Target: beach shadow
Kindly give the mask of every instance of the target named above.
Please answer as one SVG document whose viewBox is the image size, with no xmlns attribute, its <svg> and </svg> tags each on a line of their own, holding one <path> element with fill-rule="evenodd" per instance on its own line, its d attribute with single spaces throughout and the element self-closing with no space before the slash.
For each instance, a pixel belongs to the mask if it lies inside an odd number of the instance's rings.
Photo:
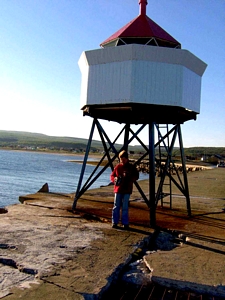
<svg viewBox="0 0 225 300">
<path fill-rule="evenodd" d="M 186 241 L 185 244 L 187 244 L 187 245 L 201 249 L 202 249 L 216 253 L 220 254 L 225 255 L 225 251 L 224 251 L 210 247 L 196 243 L 190 242 L 191 241 Z"/>
</svg>

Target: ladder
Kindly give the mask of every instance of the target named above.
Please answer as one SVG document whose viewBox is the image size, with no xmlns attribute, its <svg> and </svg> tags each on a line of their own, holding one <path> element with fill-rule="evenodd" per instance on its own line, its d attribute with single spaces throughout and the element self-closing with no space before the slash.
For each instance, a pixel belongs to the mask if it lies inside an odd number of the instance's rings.
<svg viewBox="0 0 225 300">
<path fill-rule="evenodd" d="M 158 169 L 158 176 L 161 177 L 164 169 L 165 167 L 165 162 L 166 158 L 168 158 L 169 154 L 168 150 L 169 150 L 170 143 L 169 136 L 168 131 L 169 133 L 169 125 L 167 124 L 156 124 L 156 125 L 158 132 L 158 143 L 159 141 L 158 150 L 158 159 L 156 159 L 156 166 Z M 172 182 L 170 177 L 166 176 L 164 180 L 162 186 L 161 184 L 160 189 L 157 194 L 156 202 L 156 206 L 159 200 L 161 201 L 161 207 L 165 206 L 163 205 L 165 204 L 169 204 L 170 209 L 172 209 Z M 169 201 L 165 201 L 167 196 L 169 196 Z M 171 157 L 169 157 L 169 160 L 171 160 Z M 162 137 L 165 136 L 165 138 Z"/>
</svg>

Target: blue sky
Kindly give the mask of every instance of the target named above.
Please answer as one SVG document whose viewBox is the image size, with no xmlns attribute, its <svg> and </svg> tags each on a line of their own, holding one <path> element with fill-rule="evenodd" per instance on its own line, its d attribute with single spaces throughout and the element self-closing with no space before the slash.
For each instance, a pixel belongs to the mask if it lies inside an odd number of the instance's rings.
<svg viewBox="0 0 225 300">
<path fill-rule="evenodd" d="M 0 130 L 10 130 L 34 132 L 57 136 L 66 136 L 88 138 L 92 121 L 91 117 L 84 117 L 80 108 L 80 93 L 81 75 L 78 65 L 78 61 L 83 51 L 101 48 L 99 44 L 139 14 L 138 0 L 5 0 L 1 0 L 0 15 L 0 97 L 1 101 L 0 120 Z M 148 0 L 147 15 L 163 28 L 182 44 L 182 49 L 187 49 L 208 65 L 202 79 L 201 110 L 196 121 L 191 120 L 182 125 L 184 147 L 202 146 L 225 147 L 225 4 L 225 0 Z M 112 140 L 121 127 L 117 124 L 105 121 L 101 123 Z M 144 143 L 148 143 L 146 130 L 140 136 Z M 98 135 L 93 136 L 98 140 Z"/>
</svg>

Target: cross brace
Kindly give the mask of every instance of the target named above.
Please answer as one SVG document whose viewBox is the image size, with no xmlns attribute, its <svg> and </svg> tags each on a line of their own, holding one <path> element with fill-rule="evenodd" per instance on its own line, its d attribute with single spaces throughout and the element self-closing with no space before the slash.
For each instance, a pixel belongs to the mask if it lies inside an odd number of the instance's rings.
<svg viewBox="0 0 225 300">
<path fill-rule="evenodd" d="M 138 141 L 145 151 L 141 156 L 134 164 L 137 165 L 148 156 L 149 162 L 149 200 L 142 190 L 138 182 L 134 182 L 136 187 L 144 200 L 150 211 L 150 227 L 156 227 L 156 209 L 158 202 L 162 195 L 162 188 L 167 175 L 170 179 L 182 193 L 186 199 L 187 210 L 190 217 L 191 213 L 191 210 L 188 185 L 184 153 L 180 124 L 177 124 L 164 135 L 161 134 L 160 129 L 154 122 L 147 124 L 142 124 L 136 132 L 132 130 L 129 123 L 126 123 L 113 141 L 111 141 L 97 118 L 93 118 L 93 121 L 87 145 L 83 163 L 72 208 L 74 210 L 76 209 L 77 201 L 91 186 L 109 166 L 113 171 L 113 163 L 118 157 L 119 152 L 123 150 L 127 150 L 130 143 L 135 139 Z M 104 150 L 104 154 L 85 183 L 82 185 L 84 175 L 89 153 L 91 148 L 91 144 L 95 128 L 97 128 Z M 174 144 L 177 137 L 179 141 L 179 148 L 181 157 L 182 171 L 183 179 L 177 171 L 176 172 L 176 176 L 173 176 L 169 170 L 173 166 L 175 171 L 176 169 L 172 157 L 172 153 L 174 149 Z M 155 150 L 161 143 L 163 144 L 166 152 L 166 160 L 163 162 L 155 157 Z M 149 146 L 145 145 L 138 136 L 139 134 L 148 124 L 149 128 Z M 160 167 L 161 171 L 161 176 L 157 191 L 155 188 L 155 174 L 156 176 L 155 167 L 156 165 Z M 115 144 L 122 134 L 124 134 L 124 143 L 120 149 L 115 149 Z M 170 135 L 172 135 L 172 139 L 170 145 L 166 145 L 165 140 Z M 159 138 L 155 144 L 155 137 L 154 132 L 156 128 Z M 107 159 L 107 164 L 99 170 L 101 163 Z M 114 154 L 110 156 L 110 152 Z"/>
</svg>

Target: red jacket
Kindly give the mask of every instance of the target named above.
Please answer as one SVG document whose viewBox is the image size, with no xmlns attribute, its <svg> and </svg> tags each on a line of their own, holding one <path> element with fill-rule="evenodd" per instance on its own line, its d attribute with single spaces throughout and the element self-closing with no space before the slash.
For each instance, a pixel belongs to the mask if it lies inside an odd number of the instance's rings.
<svg viewBox="0 0 225 300">
<path fill-rule="evenodd" d="M 139 179 L 139 174 L 135 166 L 131 164 L 129 162 L 125 164 L 124 165 L 120 163 L 117 165 L 115 167 L 110 176 L 110 180 L 114 183 L 114 193 L 131 194 L 132 194 L 133 186 L 133 182 Z M 114 181 L 115 179 L 116 176 L 117 178 L 121 177 L 120 181 L 121 181 L 119 185 L 116 185 Z"/>
</svg>

